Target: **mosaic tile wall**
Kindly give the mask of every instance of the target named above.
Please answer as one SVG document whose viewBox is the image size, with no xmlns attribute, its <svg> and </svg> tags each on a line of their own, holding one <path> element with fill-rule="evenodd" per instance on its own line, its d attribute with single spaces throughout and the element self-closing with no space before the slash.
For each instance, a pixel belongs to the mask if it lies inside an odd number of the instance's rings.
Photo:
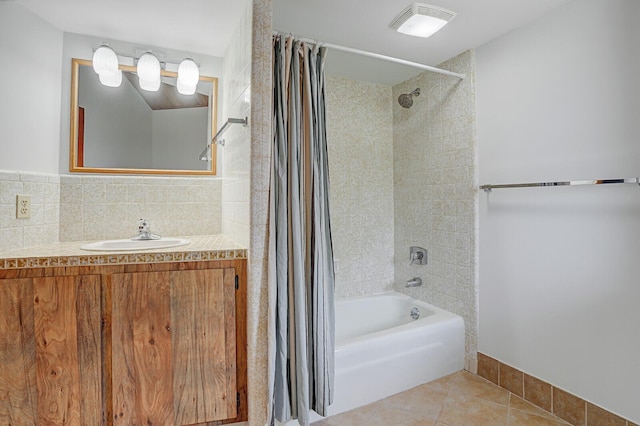
<svg viewBox="0 0 640 426">
<path fill-rule="evenodd" d="M 66 175 L 60 175 L 60 242 L 126 238 L 136 234 L 139 219 L 144 218 L 150 221 L 152 232 L 161 235 L 181 236 L 217 234 L 221 233 L 221 180 L 214 178 L 190 177 L 149 177 Z"/>
<path fill-rule="evenodd" d="M 393 119 L 394 137 L 395 281 L 398 290 L 460 315 L 464 318 L 466 330 L 465 369 L 476 371 L 478 298 L 477 291 L 477 191 L 475 110 L 474 52 L 468 51 L 440 65 L 441 68 L 467 74 L 464 80 L 438 74 L 426 72 L 393 87 L 393 99 L 418 87 L 422 93 L 414 99 L 413 107 L 407 110 L 394 101 Z M 428 249 L 428 266 L 409 266 L 409 249 L 413 244 Z M 423 287 L 406 289 L 403 283 L 416 276 L 423 279 Z"/>
<path fill-rule="evenodd" d="M 39 245 L 58 242 L 59 234 L 59 215 L 60 179 L 58 175 L 9 171 L 0 171 L 0 250 L 6 250 L 31 247 Z M 16 198 L 18 194 L 30 195 L 32 212 L 30 219 L 16 219 Z"/>
<path fill-rule="evenodd" d="M 394 277 L 393 268 L 394 221 L 393 192 L 393 123 L 391 87 L 331 76 L 326 76 L 327 128 L 330 186 L 330 212 L 336 276 L 336 299 L 376 293 L 392 289 Z"/>
<path fill-rule="evenodd" d="M 249 204 L 251 153 L 251 138 L 250 127 L 244 127 L 238 124 L 232 124 L 222 137 L 225 141 L 225 147 L 218 147 L 218 153 L 221 157 L 222 171 L 222 232 L 236 241 L 244 245 L 249 245 Z M 251 37 L 252 11 L 251 7 L 247 7 L 244 15 L 235 31 L 223 60 L 222 91 L 223 99 L 222 103 L 223 121 L 219 124 L 220 128 L 228 118 L 241 118 L 250 117 L 251 95 Z"/>
<path fill-rule="evenodd" d="M 272 0 L 252 0 L 253 14 L 251 42 L 251 126 L 250 223 L 250 237 L 248 271 L 249 285 L 247 299 L 249 410 L 249 426 L 262 426 L 267 424 L 269 402 L 268 377 L 268 293 L 267 266 L 268 228 L 268 195 L 271 148 L 272 58 L 271 36 L 272 30 Z"/>
</svg>

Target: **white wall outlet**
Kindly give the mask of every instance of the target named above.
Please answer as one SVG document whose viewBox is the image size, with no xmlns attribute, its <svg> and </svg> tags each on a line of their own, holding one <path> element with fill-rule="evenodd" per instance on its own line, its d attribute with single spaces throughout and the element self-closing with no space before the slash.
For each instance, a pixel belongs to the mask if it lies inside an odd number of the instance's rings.
<svg viewBox="0 0 640 426">
<path fill-rule="evenodd" d="M 19 219 L 29 219 L 31 216 L 31 195 L 17 195 L 16 212 L 16 217 Z"/>
</svg>

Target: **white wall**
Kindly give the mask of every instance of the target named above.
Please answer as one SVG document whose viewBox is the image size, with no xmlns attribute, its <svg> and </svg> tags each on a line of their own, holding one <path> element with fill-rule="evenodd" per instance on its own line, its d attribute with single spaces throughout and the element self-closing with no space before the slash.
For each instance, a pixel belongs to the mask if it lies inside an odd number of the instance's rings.
<svg viewBox="0 0 640 426">
<path fill-rule="evenodd" d="M 640 421 L 640 363 L 637 358 L 640 351 L 640 284 L 640 262 L 636 259 L 640 249 L 640 187 L 628 186 L 567 187 L 496 190 L 489 194 L 480 193 L 480 351 L 636 422 Z M 576 0 L 554 13 L 477 49 L 476 58 L 479 183 L 501 183 L 631 177 L 640 175 L 640 92 L 638 82 L 640 67 L 640 3 L 636 0 Z"/>
<path fill-rule="evenodd" d="M 2 92 L 0 102 L 0 169 L 30 171 L 50 173 L 58 171 L 60 118 L 62 32 L 28 11 L 19 4 L 12 2 L 0 2 L 0 55 L 2 62 L 0 69 L 0 81 L 2 81 Z"/>
</svg>

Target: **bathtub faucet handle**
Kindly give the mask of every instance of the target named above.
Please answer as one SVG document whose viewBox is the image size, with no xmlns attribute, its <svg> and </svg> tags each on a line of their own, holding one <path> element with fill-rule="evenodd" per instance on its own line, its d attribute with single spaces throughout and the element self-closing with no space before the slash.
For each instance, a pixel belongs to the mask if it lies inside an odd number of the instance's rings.
<svg viewBox="0 0 640 426">
<path fill-rule="evenodd" d="M 427 265 L 427 250 L 421 247 L 415 246 L 410 246 L 410 266 L 415 263 L 419 265 Z"/>
</svg>

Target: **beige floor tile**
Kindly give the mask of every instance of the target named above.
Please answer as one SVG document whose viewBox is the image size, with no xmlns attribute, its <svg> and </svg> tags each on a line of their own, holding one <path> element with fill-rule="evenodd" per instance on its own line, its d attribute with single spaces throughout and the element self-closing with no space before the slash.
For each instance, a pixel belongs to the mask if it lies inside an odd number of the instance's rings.
<svg viewBox="0 0 640 426">
<path fill-rule="evenodd" d="M 468 396 L 457 394 L 452 390 L 444 405 L 441 413 L 437 420 L 450 426 L 468 426 L 487 425 L 498 426 L 507 424 L 507 420 L 508 406 L 473 396 Z"/>
<path fill-rule="evenodd" d="M 326 419 L 321 422 L 314 423 L 313 426 L 346 426 L 367 425 L 369 418 L 376 412 L 376 405 L 375 403 L 333 416 Z"/>
<path fill-rule="evenodd" d="M 414 413 L 422 417 L 435 420 L 439 415 L 446 399 L 449 393 L 450 382 L 431 382 L 406 391 L 385 399 L 379 402 L 380 406 L 397 408 Z"/>
<path fill-rule="evenodd" d="M 511 394 L 509 402 L 509 408 L 540 417 L 542 417 L 553 420 L 562 424 L 569 424 L 548 412 L 517 396 L 513 394 Z"/>
<path fill-rule="evenodd" d="M 485 379 L 470 373 L 464 372 L 457 376 L 451 388 L 450 394 L 456 393 L 463 396 L 471 396 L 506 406 L 509 400 L 509 392 L 506 390 L 499 387 Z"/>
<path fill-rule="evenodd" d="M 391 407 L 380 406 L 372 416 L 368 418 L 366 425 L 369 426 L 387 426 L 391 425 L 396 426 L 435 426 L 436 420 L 397 408 Z"/>
<path fill-rule="evenodd" d="M 517 409 L 510 408 L 508 415 L 508 426 L 565 426 L 569 424 L 552 416 L 540 416 L 529 412 L 521 411 Z"/>
</svg>

